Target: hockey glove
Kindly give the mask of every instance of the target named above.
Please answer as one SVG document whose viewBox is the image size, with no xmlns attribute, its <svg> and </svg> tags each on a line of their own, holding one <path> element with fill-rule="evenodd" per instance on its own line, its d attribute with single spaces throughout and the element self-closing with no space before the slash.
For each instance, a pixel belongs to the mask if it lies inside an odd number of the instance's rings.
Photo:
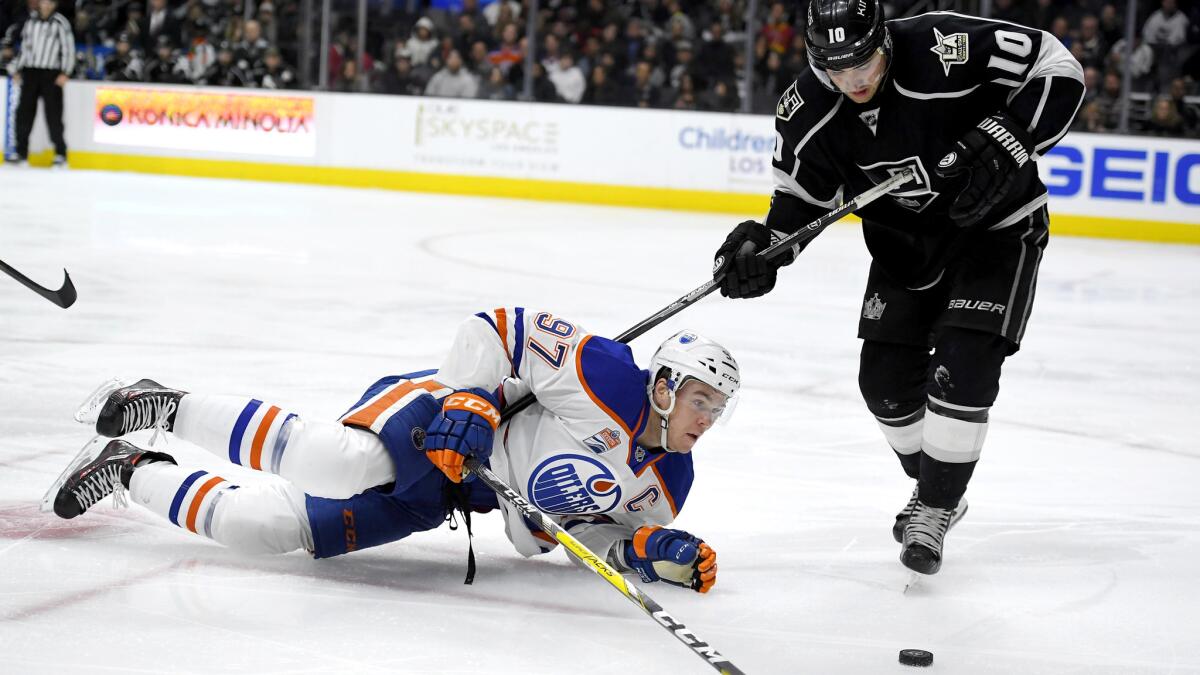
<svg viewBox="0 0 1200 675">
<path fill-rule="evenodd" d="M 960 181 L 964 186 L 950 207 L 949 216 L 959 227 L 968 227 L 980 221 L 996 206 L 1011 196 L 1014 189 L 1028 181 L 1037 167 L 1031 160 L 1032 138 L 1023 125 L 1005 113 L 997 113 L 986 118 L 954 144 L 950 152 L 941 159 L 935 171 L 940 177 Z"/>
<path fill-rule="evenodd" d="M 424 445 L 425 453 L 431 462 L 455 484 L 463 481 L 463 464 L 466 457 L 473 456 L 481 462 L 487 462 L 491 455 L 493 436 L 501 420 L 497 401 L 493 394 L 481 388 L 455 391 L 444 399 L 442 409 L 428 427 Z"/>
<path fill-rule="evenodd" d="M 741 223 L 733 230 L 715 254 L 714 267 L 714 279 L 720 278 L 722 271 L 726 274 L 720 282 L 722 295 L 731 298 L 750 298 L 762 296 L 772 290 L 776 282 L 778 267 L 755 254 L 771 245 L 770 231 L 763 225 L 755 221 L 749 220 Z"/>
<path fill-rule="evenodd" d="M 700 539 L 684 531 L 651 526 L 644 526 L 635 531 L 633 539 L 624 542 L 623 556 L 627 566 L 638 572 L 644 582 L 650 583 L 659 581 L 705 593 L 715 584 L 717 571 L 716 553 Z"/>
</svg>

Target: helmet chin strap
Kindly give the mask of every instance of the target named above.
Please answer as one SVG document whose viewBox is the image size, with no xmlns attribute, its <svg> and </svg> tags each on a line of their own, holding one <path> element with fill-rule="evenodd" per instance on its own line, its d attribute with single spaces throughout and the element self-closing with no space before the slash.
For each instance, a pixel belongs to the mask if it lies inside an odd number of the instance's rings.
<svg viewBox="0 0 1200 675">
<path fill-rule="evenodd" d="M 676 404 L 676 396 L 674 383 L 674 378 L 672 377 L 667 379 L 667 384 L 669 395 L 669 405 L 664 409 L 658 406 L 653 395 L 649 398 L 652 409 L 660 415 L 660 444 L 663 450 L 671 452 L 667 444 L 669 425 L 669 416 Z"/>
</svg>

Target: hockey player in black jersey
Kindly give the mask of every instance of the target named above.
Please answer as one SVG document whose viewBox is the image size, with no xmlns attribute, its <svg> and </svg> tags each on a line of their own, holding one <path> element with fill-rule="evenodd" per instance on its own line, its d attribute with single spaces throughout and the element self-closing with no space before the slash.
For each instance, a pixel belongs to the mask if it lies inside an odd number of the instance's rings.
<svg viewBox="0 0 1200 675">
<path fill-rule="evenodd" d="M 737 225 L 717 252 L 718 268 L 728 271 L 720 289 L 727 297 L 748 298 L 765 294 L 775 286 L 777 268 L 753 254 L 840 204 L 907 167 L 914 178 L 857 212 L 872 259 L 859 326 L 862 347 L 858 382 L 864 398 L 905 471 L 918 482 L 906 507 L 897 516 L 892 535 L 902 544 L 901 562 L 916 572 L 933 575 L 941 566 L 945 533 L 967 509 L 963 495 L 980 455 L 1004 360 L 1018 350 L 1030 314 L 1038 268 L 1048 236 L 1047 193 L 1034 163 L 1066 133 L 1084 95 L 1082 68 L 1051 34 L 1014 24 L 939 11 L 885 23 L 878 0 L 809 0 L 807 30 L 810 65 L 777 103 L 773 201 L 763 224 L 751 220 Z"/>
</svg>

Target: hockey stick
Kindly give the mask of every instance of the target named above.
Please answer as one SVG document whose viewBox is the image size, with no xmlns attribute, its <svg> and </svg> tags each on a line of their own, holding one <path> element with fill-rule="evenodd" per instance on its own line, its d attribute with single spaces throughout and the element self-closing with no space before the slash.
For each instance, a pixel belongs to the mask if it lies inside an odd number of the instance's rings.
<svg viewBox="0 0 1200 675">
<path fill-rule="evenodd" d="M 500 496 L 557 541 L 575 558 L 605 580 L 719 672 L 729 675 L 744 675 L 742 671 L 735 666 L 708 643 L 697 636 L 684 624 L 669 614 L 656 602 L 623 577 L 620 573 L 530 503 L 517 492 L 506 484 L 493 472 L 473 457 L 468 457 L 464 463 L 468 470 L 482 480 Z"/>
<path fill-rule="evenodd" d="M 845 203 L 756 254 L 770 261 L 780 258 L 790 248 L 806 242 L 819 234 L 831 224 L 874 201 L 912 178 L 912 169 L 904 169 L 887 180 L 867 190 Z M 615 340 L 622 343 L 628 343 L 718 289 L 727 273 L 720 270 L 713 278 L 617 336 Z M 527 394 L 514 402 L 503 411 L 503 418 L 507 419 L 531 405 L 536 400 L 532 394 Z"/>
<path fill-rule="evenodd" d="M 7 274 L 43 298 L 64 309 L 70 307 L 77 298 L 77 292 L 66 270 L 64 268 L 64 282 L 61 288 L 56 291 L 41 286 L 14 268 L 0 260 L 0 270 Z"/>
</svg>

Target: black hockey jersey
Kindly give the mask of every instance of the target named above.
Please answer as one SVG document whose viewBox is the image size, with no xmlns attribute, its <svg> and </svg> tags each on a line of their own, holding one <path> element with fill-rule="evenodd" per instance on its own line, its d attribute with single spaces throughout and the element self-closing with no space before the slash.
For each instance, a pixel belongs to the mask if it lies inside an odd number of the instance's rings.
<svg viewBox="0 0 1200 675">
<path fill-rule="evenodd" d="M 916 177 L 859 211 L 868 249 L 889 276 L 913 289 L 934 283 L 959 240 L 1011 226 L 1047 202 L 1046 188 L 1036 176 L 969 229 L 960 229 L 947 216 L 961 185 L 940 179 L 933 170 L 955 142 L 985 117 L 1002 110 L 1027 126 L 1033 139 L 1035 160 L 1066 134 L 1084 94 L 1082 67 L 1051 34 L 1006 22 L 988 20 L 947 12 L 931 12 L 911 18 L 887 21 L 893 48 L 887 76 L 872 99 L 861 106 L 832 88 L 811 70 L 803 72 L 781 98 L 777 108 L 774 167 L 775 191 L 765 225 L 778 232 L 791 233 L 856 194 L 882 182 L 903 168 L 912 168 Z"/>
</svg>

